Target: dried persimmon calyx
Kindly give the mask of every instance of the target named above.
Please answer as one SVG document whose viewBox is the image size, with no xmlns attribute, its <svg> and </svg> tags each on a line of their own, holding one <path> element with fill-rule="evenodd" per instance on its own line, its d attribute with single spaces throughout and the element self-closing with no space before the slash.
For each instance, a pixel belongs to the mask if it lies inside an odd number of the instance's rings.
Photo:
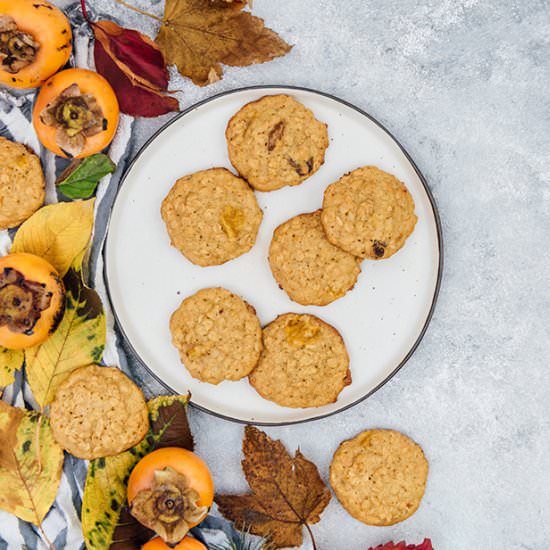
<svg viewBox="0 0 550 550">
<path fill-rule="evenodd" d="M 87 93 L 82 94 L 77 83 L 65 88 L 56 99 L 47 105 L 40 115 L 42 123 L 56 129 L 56 141 L 58 146 L 70 156 L 76 156 L 83 150 L 87 138 L 106 130 L 106 121 L 103 112 L 94 95 Z"/>
<path fill-rule="evenodd" d="M 32 34 L 20 30 L 11 16 L 5 14 L 0 16 L 0 64 L 3 70 L 11 74 L 15 74 L 33 62 L 40 47 L 39 43 L 35 39 Z"/>
<path fill-rule="evenodd" d="M 155 471 L 153 483 L 150 487 L 137 493 L 131 504 L 131 513 L 140 523 L 156 532 L 168 544 L 175 544 L 185 537 L 191 527 L 196 524 L 205 517 L 209 507 L 197 505 L 200 498 L 199 493 L 190 487 L 187 476 L 176 471 L 169 466 L 163 469 Z"/>
</svg>

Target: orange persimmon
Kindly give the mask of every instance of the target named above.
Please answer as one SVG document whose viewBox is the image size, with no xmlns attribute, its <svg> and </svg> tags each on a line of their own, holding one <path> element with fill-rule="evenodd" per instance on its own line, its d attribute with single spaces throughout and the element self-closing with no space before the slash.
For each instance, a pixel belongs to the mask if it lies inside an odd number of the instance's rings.
<svg viewBox="0 0 550 550">
<path fill-rule="evenodd" d="M 119 119 L 119 106 L 115 93 L 107 80 L 97 73 L 89 70 L 74 68 L 59 72 L 44 83 L 36 99 L 33 111 L 33 124 L 41 143 L 52 152 L 60 156 L 82 158 L 99 152 L 109 145 L 115 134 Z"/>
<path fill-rule="evenodd" d="M 0 83 L 11 87 L 25 89 L 37 87 L 67 63 L 72 50 L 72 34 L 70 24 L 63 12 L 45 0 L 0 0 Z"/>
<path fill-rule="evenodd" d="M 156 537 L 141 547 L 141 550 L 207 550 L 207 547 L 197 540 L 189 536 L 187 536 L 175 546 L 168 546 L 160 537 Z"/>
<path fill-rule="evenodd" d="M 211 474 L 206 464 L 194 453 L 185 449 L 176 447 L 167 447 L 152 452 L 140 460 L 130 474 L 128 485 L 128 498 L 131 514 L 145 526 L 155 531 L 169 545 L 177 544 L 185 537 L 190 529 L 201 522 L 206 516 L 214 498 L 214 487 Z"/>
<path fill-rule="evenodd" d="M 28 253 L 13 253 L 0 258 L 0 346 L 10 349 L 24 349 L 42 343 L 56 329 L 63 315 L 65 306 L 65 292 L 63 284 L 55 268 L 44 259 Z"/>
</svg>

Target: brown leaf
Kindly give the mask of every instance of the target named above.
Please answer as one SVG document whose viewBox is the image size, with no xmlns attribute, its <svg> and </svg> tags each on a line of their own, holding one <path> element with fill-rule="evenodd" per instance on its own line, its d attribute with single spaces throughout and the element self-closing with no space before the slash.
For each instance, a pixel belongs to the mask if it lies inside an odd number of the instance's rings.
<svg viewBox="0 0 550 550">
<path fill-rule="evenodd" d="M 237 1 L 233 2 L 202 0 L 166 0 L 165 7 L 164 21 L 155 40 L 169 64 L 175 64 L 181 74 L 192 79 L 194 83 L 203 86 L 221 78 L 223 71 L 221 64 L 240 66 L 266 62 L 288 53 L 291 48 L 278 34 L 264 26 L 264 21 L 243 10 L 248 2 Z"/>
<path fill-rule="evenodd" d="M 247 425 L 243 442 L 244 457 L 242 464 L 244 474 L 253 493 L 245 495 L 217 495 L 215 499 L 222 514 L 234 522 L 238 528 L 249 528 L 253 534 L 270 537 L 271 542 L 278 548 L 300 546 L 302 542 L 302 526 L 308 526 L 318 522 L 322 512 L 330 500 L 330 492 L 323 482 L 315 465 L 304 457 L 298 449 L 292 459 L 281 442 L 272 440 L 262 431 Z"/>
</svg>

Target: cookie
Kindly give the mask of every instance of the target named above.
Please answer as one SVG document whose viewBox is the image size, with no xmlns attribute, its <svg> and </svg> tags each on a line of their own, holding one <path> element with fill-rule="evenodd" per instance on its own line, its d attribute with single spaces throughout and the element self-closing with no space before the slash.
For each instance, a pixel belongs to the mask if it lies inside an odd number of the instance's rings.
<svg viewBox="0 0 550 550">
<path fill-rule="evenodd" d="M 262 348 L 262 333 L 260 324 L 253 307 L 238 296 L 222 288 L 206 288 L 185 299 L 171 317 L 170 326 L 173 344 L 177 348 L 182 362 L 193 377 L 205 382 L 217 384 L 225 380 L 238 380 L 248 375 L 258 362 Z"/>
<path fill-rule="evenodd" d="M 255 243 L 263 213 L 258 205 L 255 194 L 245 181 L 237 177 L 225 168 L 215 168 L 195 173 L 179 179 L 172 188 L 162 203 L 161 214 L 165 222 L 172 244 L 187 258 L 196 265 L 203 266 L 219 265 L 238 257 L 250 250 Z"/>
<path fill-rule="evenodd" d="M 149 428 L 148 409 L 142 392 L 130 379 L 117 368 L 101 367 L 96 364 L 74 370 L 60 386 L 50 407 L 51 425 L 55 439 L 63 448 L 76 457 L 89 460 L 101 457 L 115 455 L 134 446 L 144 438 Z"/>
<path fill-rule="evenodd" d="M 414 229 L 417 219 L 414 211 L 415 205 L 412 197 L 404 184 L 395 177 L 373 166 L 367 166 L 355 170 L 345 175 L 341 179 L 327 187 L 324 194 L 323 208 L 321 220 L 329 242 L 356 256 L 375 260 L 388 258 L 400 249 Z"/>
<path fill-rule="evenodd" d="M 13 142 L 0 136 L 0 230 L 16 227 L 31 216 L 34 212 L 40 208 L 44 202 L 45 196 L 45 181 L 39 158 L 29 149 L 22 144 Z"/>
<path fill-rule="evenodd" d="M 316 212 L 295 216 L 278 227 L 274 232 L 269 251 L 269 262 L 274 278 L 291 299 L 300 304 L 323 306 L 345 295 L 356 283 L 360 270 L 360 263 L 359 259 L 327 241 L 321 222 L 321 211 Z"/>
<path fill-rule="evenodd" d="M 249 376 L 249 381 L 261 396 L 283 406 L 295 408 L 318 407 L 335 402 L 342 389 L 351 382 L 351 374 L 349 370 L 349 357 L 343 339 L 336 329 L 315 316 L 307 314 L 288 313 L 279 316 L 263 329 L 263 338 L 264 348 L 257 366 Z"/>
<path fill-rule="evenodd" d="M 288 95 L 270 95 L 247 104 L 231 118 L 226 130 L 226 136 L 230 160 L 238 172 L 258 191 L 271 191 L 287 186 L 298 185 L 317 171 L 324 162 L 325 150 L 329 147 L 327 125 L 316 119 L 312 111 Z"/>
<path fill-rule="evenodd" d="M 353 517 L 366 524 L 380 526 L 392 525 L 408 518 L 418 509 L 424 492 L 428 474 L 428 463 L 420 446 L 406 436 L 396 431 L 375 429 L 362 432 L 356 437 L 341 444 L 334 455 L 330 469 L 330 483 L 341 504 Z"/>
</svg>

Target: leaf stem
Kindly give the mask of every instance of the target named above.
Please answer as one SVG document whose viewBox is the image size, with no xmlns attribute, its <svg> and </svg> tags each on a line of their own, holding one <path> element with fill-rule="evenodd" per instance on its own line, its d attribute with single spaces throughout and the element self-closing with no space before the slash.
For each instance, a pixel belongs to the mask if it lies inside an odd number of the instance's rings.
<svg viewBox="0 0 550 550">
<path fill-rule="evenodd" d="M 308 523 L 304 523 L 304 525 L 306 528 L 310 537 L 312 543 L 313 549 L 313 550 L 317 550 L 317 548 L 314 536 L 310 526 L 309 527 Z"/>
<path fill-rule="evenodd" d="M 162 23 L 164 23 L 164 19 L 141 9 L 128 3 L 123 0 L 114 0 L 118 3 L 129 9 L 146 16 L 156 20 Z M 85 0 L 81 0 L 82 3 Z"/>
<path fill-rule="evenodd" d="M 86 21 L 89 23 L 89 19 L 87 10 L 85 0 L 80 0 L 81 8 L 83 15 Z"/>
<path fill-rule="evenodd" d="M 45 543 L 46 543 L 50 550 L 55 550 L 54 546 L 53 545 L 47 536 L 42 526 L 42 524 L 41 524 L 37 526 L 40 533 L 42 538 L 43 538 Z"/>
</svg>

